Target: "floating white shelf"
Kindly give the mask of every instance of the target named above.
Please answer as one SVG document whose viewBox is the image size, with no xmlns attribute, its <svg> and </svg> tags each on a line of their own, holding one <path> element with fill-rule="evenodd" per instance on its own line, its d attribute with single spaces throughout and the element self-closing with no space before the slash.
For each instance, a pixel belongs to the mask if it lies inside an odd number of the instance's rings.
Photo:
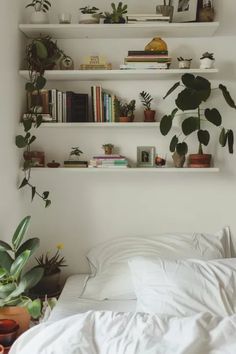
<svg viewBox="0 0 236 354">
<path fill-rule="evenodd" d="M 121 123 L 117 122 L 113 123 L 108 123 L 102 122 L 100 123 L 91 122 L 87 123 L 42 123 L 40 127 L 41 128 L 84 128 L 88 127 L 99 128 L 148 128 L 159 127 L 160 123 L 160 122 L 153 122 L 148 123 L 144 122 Z"/>
<path fill-rule="evenodd" d="M 27 37 L 32 38 L 37 37 L 40 35 L 49 35 L 56 39 L 67 39 L 90 38 L 151 38 L 155 36 L 172 37 L 208 37 L 213 36 L 219 26 L 219 22 L 213 22 L 205 23 L 160 23 L 152 24 L 154 23 L 134 24 L 65 24 L 43 24 L 45 25 L 20 24 L 19 28 Z"/>
<path fill-rule="evenodd" d="M 97 80 L 101 81 L 116 80 L 114 81 L 121 80 L 150 80 L 167 79 L 172 77 L 179 76 L 185 73 L 202 74 L 213 74 L 218 72 L 218 69 L 189 69 L 185 70 L 181 69 L 170 69 L 166 70 L 154 69 L 147 69 L 145 70 L 57 70 L 45 71 L 45 76 L 47 80 L 58 81 L 93 81 Z M 20 75 L 26 79 L 29 79 L 28 70 L 21 70 Z"/>
<path fill-rule="evenodd" d="M 119 169 L 111 168 L 69 168 L 62 167 L 58 168 L 33 168 L 32 171 L 35 172 L 56 172 L 65 172 L 88 173 L 102 173 L 106 172 L 131 173 L 137 173 L 141 172 L 150 173 L 217 173 L 220 171 L 219 168 L 136 168 Z"/>
</svg>

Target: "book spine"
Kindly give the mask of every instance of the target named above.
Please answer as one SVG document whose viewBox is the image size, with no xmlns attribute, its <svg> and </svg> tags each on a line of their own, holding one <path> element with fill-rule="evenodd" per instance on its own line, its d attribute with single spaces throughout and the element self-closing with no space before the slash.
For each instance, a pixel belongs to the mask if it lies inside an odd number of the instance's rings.
<svg viewBox="0 0 236 354">
<path fill-rule="evenodd" d="M 72 92 L 67 92 L 66 99 L 67 112 L 66 119 L 67 122 L 71 122 L 72 120 L 72 116 L 71 118 L 72 112 Z"/>
<path fill-rule="evenodd" d="M 68 93 L 64 92 L 62 94 L 62 121 L 65 122 L 66 122 L 67 118 L 67 97 L 66 99 L 67 94 Z"/>
<path fill-rule="evenodd" d="M 113 122 L 114 124 L 115 120 L 115 107 L 114 100 L 115 102 L 115 97 L 113 94 L 111 97 L 112 109 L 111 107 L 112 111 L 112 117 L 111 122 Z"/>
<path fill-rule="evenodd" d="M 101 122 L 100 109 L 100 95 L 99 91 L 100 87 L 98 86 L 96 86 L 96 106 L 97 118 L 97 122 Z"/>
<path fill-rule="evenodd" d="M 58 118 L 58 122 L 62 122 L 62 93 L 63 92 L 59 91 L 57 93 L 57 106 Z"/>
</svg>

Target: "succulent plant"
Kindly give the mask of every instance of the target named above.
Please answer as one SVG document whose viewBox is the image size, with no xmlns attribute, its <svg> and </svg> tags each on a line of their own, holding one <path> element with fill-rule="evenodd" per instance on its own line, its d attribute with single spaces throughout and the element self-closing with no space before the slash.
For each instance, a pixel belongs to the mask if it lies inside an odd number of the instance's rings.
<svg viewBox="0 0 236 354">
<path fill-rule="evenodd" d="M 126 21 L 124 17 L 122 16 L 124 15 L 128 12 L 127 11 L 128 6 L 123 4 L 122 2 L 119 2 L 116 8 L 115 3 L 111 3 L 111 6 L 113 11 L 111 12 L 104 12 L 104 15 L 101 15 L 101 18 L 104 18 L 104 23 L 125 23 Z"/>
<path fill-rule="evenodd" d="M 206 53 L 203 53 L 201 58 L 199 59 L 203 59 L 207 58 L 211 60 L 215 60 L 214 57 L 214 53 L 204 52 Z"/>
</svg>

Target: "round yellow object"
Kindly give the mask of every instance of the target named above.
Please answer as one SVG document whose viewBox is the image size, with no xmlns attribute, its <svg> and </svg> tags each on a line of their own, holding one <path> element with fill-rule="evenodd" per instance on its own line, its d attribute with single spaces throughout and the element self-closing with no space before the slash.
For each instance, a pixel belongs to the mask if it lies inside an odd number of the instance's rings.
<svg viewBox="0 0 236 354">
<path fill-rule="evenodd" d="M 148 43 L 145 48 L 146 51 L 167 51 L 168 49 L 166 42 L 159 37 L 154 37 L 151 42 Z"/>
</svg>

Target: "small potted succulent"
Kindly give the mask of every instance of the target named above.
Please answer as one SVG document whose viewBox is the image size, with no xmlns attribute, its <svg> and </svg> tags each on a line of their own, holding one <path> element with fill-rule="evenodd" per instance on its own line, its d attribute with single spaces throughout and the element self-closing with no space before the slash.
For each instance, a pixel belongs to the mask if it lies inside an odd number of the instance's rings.
<svg viewBox="0 0 236 354">
<path fill-rule="evenodd" d="M 111 155 L 113 152 L 114 145 L 110 143 L 108 143 L 103 145 L 102 146 L 103 150 L 104 148 L 105 155 Z"/>
<path fill-rule="evenodd" d="M 35 24 L 45 24 L 49 23 L 47 13 L 51 7 L 51 4 L 49 0 L 32 0 L 32 2 L 25 6 L 28 8 L 32 7 L 34 10 L 34 11 L 31 15 L 30 19 L 30 23 Z"/>
<path fill-rule="evenodd" d="M 118 118 L 121 123 L 129 122 L 133 122 L 134 118 L 134 114 L 136 102 L 135 100 L 131 100 L 129 103 L 125 103 L 116 98 L 115 99 L 114 104 L 115 108 L 115 112 L 116 118 Z"/>
<path fill-rule="evenodd" d="M 69 155 L 69 160 L 79 160 L 81 154 L 83 154 L 83 152 L 78 148 L 80 147 L 73 147 L 72 146 L 71 151 Z"/>
<path fill-rule="evenodd" d="M 179 63 L 179 68 L 182 69 L 190 69 L 191 65 L 192 59 L 182 58 L 184 57 L 178 57 L 177 59 Z"/>
<path fill-rule="evenodd" d="M 115 3 L 111 3 L 112 11 L 113 12 L 104 12 L 104 14 L 100 16 L 100 17 L 104 19 L 104 23 L 107 24 L 113 24 L 126 23 L 126 20 L 124 16 L 127 12 L 128 5 L 123 5 L 122 1 L 121 3 L 120 1 L 116 7 Z"/>
<path fill-rule="evenodd" d="M 139 94 L 142 103 L 144 107 L 144 113 L 145 119 L 144 117 L 144 122 L 155 122 L 155 117 L 156 111 L 151 109 L 151 103 L 153 100 L 152 96 L 148 93 L 144 91 L 143 91 Z"/>
<path fill-rule="evenodd" d="M 79 20 L 80 25 L 81 24 L 94 24 L 99 23 L 101 13 L 98 13 L 99 9 L 98 8 L 93 6 L 94 7 L 87 6 L 85 7 L 80 8 L 80 12 L 81 12 Z"/>
<path fill-rule="evenodd" d="M 214 54 L 212 53 L 205 52 L 200 59 L 201 66 L 200 64 L 200 69 L 210 69 L 214 67 L 214 61 L 215 63 Z"/>
</svg>

